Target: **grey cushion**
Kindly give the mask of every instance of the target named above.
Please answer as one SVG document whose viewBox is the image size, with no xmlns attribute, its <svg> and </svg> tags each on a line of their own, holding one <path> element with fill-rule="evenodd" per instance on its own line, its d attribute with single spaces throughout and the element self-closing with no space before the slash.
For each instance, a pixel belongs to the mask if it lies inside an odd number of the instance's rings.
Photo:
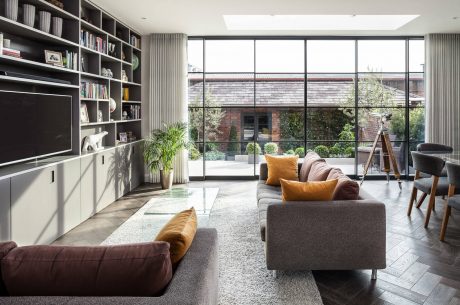
<svg viewBox="0 0 460 305">
<path fill-rule="evenodd" d="M 414 186 L 419 190 L 425 193 L 429 194 L 431 193 L 432 179 L 433 178 L 422 178 L 414 181 Z M 445 195 L 449 194 L 448 193 L 448 186 L 447 178 L 445 177 L 440 177 L 439 180 L 436 190 L 436 196 Z"/>
<path fill-rule="evenodd" d="M 281 197 L 281 188 L 277 186 L 266 185 L 264 181 L 259 181 L 259 184 L 257 188 L 257 200 L 268 198 L 280 199 Z"/>
<path fill-rule="evenodd" d="M 460 195 L 458 195 L 448 198 L 448 205 L 458 210 L 460 210 Z"/>
<path fill-rule="evenodd" d="M 281 205 L 282 203 L 281 197 L 277 198 L 279 199 L 270 198 L 260 199 L 258 202 L 258 212 L 260 228 L 260 232 L 262 241 L 266 241 L 265 240 L 266 222 L 268 206 L 276 204 Z"/>
</svg>

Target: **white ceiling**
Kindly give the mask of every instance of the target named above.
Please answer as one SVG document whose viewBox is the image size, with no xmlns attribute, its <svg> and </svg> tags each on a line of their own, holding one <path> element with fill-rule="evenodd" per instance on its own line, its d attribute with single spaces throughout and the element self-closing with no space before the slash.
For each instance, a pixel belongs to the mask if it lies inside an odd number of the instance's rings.
<svg viewBox="0 0 460 305">
<path fill-rule="evenodd" d="M 348 35 L 423 35 L 429 33 L 460 33 L 460 0 L 314 0 L 233 0 L 229 1 L 219 0 L 94 0 L 92 1 L 143 34 L 155 33 L 185 33 L 189 35 Z M 420 15 L 420 16 L 397 30 L 391 31 L 231 31 L 227 30 L 222 15 L 263 15 L 261 14 L 286 15 L 371 15 L 375 14 L 396 15 Z"/>
</svg>

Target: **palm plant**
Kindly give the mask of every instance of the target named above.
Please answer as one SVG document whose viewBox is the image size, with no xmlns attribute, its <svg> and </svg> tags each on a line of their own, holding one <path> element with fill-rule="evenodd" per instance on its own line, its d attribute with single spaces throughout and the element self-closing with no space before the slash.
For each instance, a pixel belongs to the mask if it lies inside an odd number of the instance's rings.
<svg viewBox="0 0 460 305">
<path fill-rule="evenodd" d="M 156 172 L 160 171 L 160 176 L 163 188 L 169 188 L 172 182 L 173 166 L 174 160 L 177 154 L 183 149 L 187 149 L 190 145 L 187 140 L 187 124 L 182 122 L 176 122 L 178 123 L 164 124 L 164 129 L 157 129 L 153 130 L 150 137 L 145 141 L 144 150 L 144 159 L 148 167 L 151 172 Z"/>
</svg>

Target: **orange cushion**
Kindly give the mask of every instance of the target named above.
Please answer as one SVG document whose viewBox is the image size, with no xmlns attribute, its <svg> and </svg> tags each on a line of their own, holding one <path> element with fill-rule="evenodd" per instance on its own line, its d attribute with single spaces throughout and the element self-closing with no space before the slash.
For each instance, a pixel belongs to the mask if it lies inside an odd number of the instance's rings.
<svg viewBox="0 0 460 305">
<path fill-rule="evenodd" d="M 290 181 L 284 179 L 280 179 L 281 183 L 282 193 L 282 198 L 283 202 L 286 201 L 328 201 L 332 200 L 335 188 L 338 182 L 338 179 L 323 181 L 306 182 Z"/>
<path fill-rule="evenodd" d="M 164 241 L 170 243 L 170 253 L 171 261 L 173 265 L 177 264 L 185 255 L 191 245 L 197 230 L 197 216 L 194 208 L 192 208 L 178 213 L 164 226 L 155 239 L 157 241 Z"/>
<path fill-rule="evenodd" d="M 276 186 L 280 185 L 280 179 L 293 180 L 298 181 L 298 156 L 274 156 L 266 154 L 265 157 L 267 164 L 268 172 L 268 176 L 266 184 Z"/>
</svg>

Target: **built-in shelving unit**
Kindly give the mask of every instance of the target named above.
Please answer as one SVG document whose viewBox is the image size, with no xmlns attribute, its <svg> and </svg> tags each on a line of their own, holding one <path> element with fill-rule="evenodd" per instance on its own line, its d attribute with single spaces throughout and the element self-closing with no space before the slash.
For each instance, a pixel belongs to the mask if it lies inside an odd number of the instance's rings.
<svg viewBox="0 0 460 305">
<path fill-rule="evenodd" d="M 25 3 L 35 6 L 37 12 L 41 10 L 50 12 L 52 16 L 64 18 L 62 37 L 41 31 L 38 26 L 38 14 L 33 28 L 22 23 L 23 17 L 19 15 L 17 21 L 10 20 L 2 14 L 0 18 L 0 32 L 4 33 L 4 38 L 11 40 L 11 49 L 21 50 L 21 59 L 0 54 L 0 71 L 16 72 L 47 77 L 66 81 L 66 83 L 0 75 L 0 89 L 72 95 L 73 99 L 73 130 L 80 131 L 73 134 L 73 155 L 81 155 L 81 148 L 84 137 L 97 132 L 105 131 L 109 133 L 104 139 L 104 145 L 111 146 L 117 145 L 120 132 L 129 132 L 137 140 L 141 139 L 141 121 L 140 112 L 142 106 L 141 95 L 141 38 L 140 34 L 88 0 L 62 0 L 64 7 L 60 8 L 44 0 L 19 0 L 19 8 Z M 71 69 L 45 64 L 44 50 L 64 52 L 68 51 L 78 53 L 78 67 Z M 82 86 L 84 82 L 104 86 L 108 97 L 85 97 L 82 92 Z M 90 122 L 82 122 L 80 116 L 81 105 L 86 105 Z M 111 112 L 111 98 L 115 101 L 116 109 Z M 3 0 L 0 6 L 0 12 L 5 12 Z M 135 68 L 133 61 L 136 56 L 139 63 Z M 91 42 L 85 43 L 88 36 L 92 37 Z M 97 38 L 98 46 L 92 43 Z M 132 45 L 137 41 L 139 45 Z M 99 118 L 102 113 L 102 122 Z"/>
<path fill-rule="evenodd" d="M 49 243 L 87 219 L 142 183 L 144 178 L 143 141 L 141 137 L 141 61 L 140 34 L 88 0 L 60 0 L 64 8 L 57 7 L 46 0 L 19 0 L 19 15 L 16 22 L 5 17 L 5 1 L 0 1 L 0 33 L 12 42 L 10 48 L 20 52 L 20 58 L 0 54 L 0 79 L 0 90 L 40 93 L 72 96 L 72 151 L 66 154 L 0 167 L 0 241 L 13 240 L 22 245 Z M 52 17 L 61 17 L 63 21 L 62 35 L 59 37 L 39 29 L 39 11 L 49 11 Z M 104 131 L 108 133 L 103 140 L 103 149 L 97 151 L 81 152 L 85 137 Z M 73 69 L 47 64 L 45 60 L 45 50 L 62 53 L 74 65 Z M 35 5 L 36 14 L 34 27 L 23 24 L 23 4 Z M 82 121 L 82 105 L 87 109 L 89 121 Z M 98 85 L 84 87 L 83 82 Z M 123 141 L 119 140 L 123 132 Z M 91 41 L 84 42 L 91 36 Z"/>
</svg>

